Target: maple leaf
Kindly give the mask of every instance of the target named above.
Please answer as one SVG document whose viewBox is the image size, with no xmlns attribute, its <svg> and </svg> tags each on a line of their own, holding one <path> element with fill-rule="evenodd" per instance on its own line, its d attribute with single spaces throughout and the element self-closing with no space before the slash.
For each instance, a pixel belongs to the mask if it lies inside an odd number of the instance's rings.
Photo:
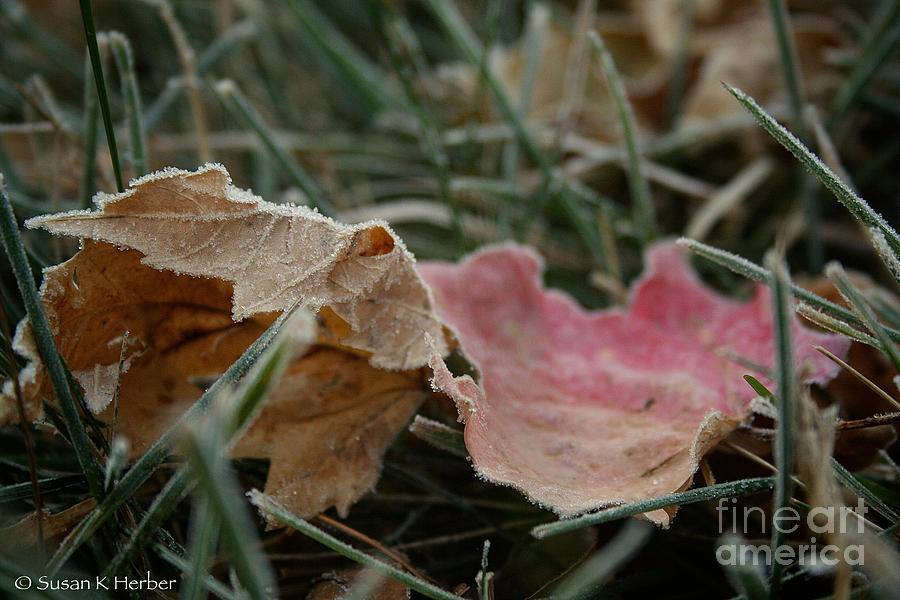
<svg viewBox="0 0 900 600">
<path fill-rule="evenodd" d="M 274 205 L 230 185 L 228 174 L 220 165 L 208 165 L 192 173 L 172 169 L 136 180 L 125 193 L 98 198 L 99 211 L 79 211 L 32 219 L 28 224 L 84 238 L 82 250 L 67 262 L 45 270 L 40 296 L 61 354 L 84 389 L 88 407 L 130 440 L 134 453 L 144 452 L 203 392 L 204 383 L 224 372 L 281 312 L 296 305 L 319 314 L 315 321 L 309 316 L 303 338 L 309 350 L 289 366 L 258 417 L 234 448 L 233 456 L 270 458 L 266 491 L 301 515 L 310 516 L 335 505 L 342 514 L 377 481 L 382 453 L 428 393 L 421 369 L 427 361 L 426 331 L 447 348 L 443 327 L 431 310 L 431 294 L 414 269 L 414 259 L 383 223 L 370 222 L 350 227 L 335 222 L 303 207 Z M 31 362 L 20 376 L 32 419 L 39 413 L 38 397 L 52 394 L 25 320 L 17 330 L 15 348 Z M 109 404 L 118 386 L 118 403 Z"/>
<path fill-rule="evenodd" d="M 458 264 L 423 263 L 419 270 L 434 291 L 438 314 L 457 331 L 462 349 L 481 373 L 478 383 L 469 376 L 453 377 L 438 352 L 432 357 L 433 384 L 454 399 L 465 424 L 465 441 L 477 471 L 490 481 L 516 487 L 532 499 L 566 517 L 605 505 L 636 501 L 687 488 L 702 456 L 747 416 L 753 392 L 740 377 L 748 372 L 769 384 L 771 379 L 745 365 L 773 366 L 772 316 L 768 289 L 761 286 L 748 304 L 729 299 L 705 287 L 691 270 L 680 248 L 668 241 L 648 248 L 645 272 L 632 288 L 628 308 L 588 312 L 563 293 L 544 289 L 540 283 L 541 260 L 531 249 L 510 245 L 480 251 Z M 835 365 L 812 348 L 818 344 L 841 356 L 847 350 L 848 340 L 804 329 L 794 320 L 795 359 L 808 382 L 824 383 L 838 371 Z M 663 509 L 644 516 L 666 526 L 672 517 Z"/>
</svg>

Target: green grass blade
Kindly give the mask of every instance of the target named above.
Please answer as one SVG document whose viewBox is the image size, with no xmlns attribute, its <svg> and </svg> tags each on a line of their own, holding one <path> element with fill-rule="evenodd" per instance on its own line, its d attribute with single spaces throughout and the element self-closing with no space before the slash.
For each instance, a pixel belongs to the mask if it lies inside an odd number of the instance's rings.
<svg viewBox="0 0 900 600">
<path fill-rule="evenodd" d="M 90 0 L 79 0 L 80 8 L 98 96 L 100 111 L 102 116 L 118 192 L 124 191 L 118 152 L 111 115 L 108 96 L 105 83 L 94 21 L 92 8 Z"/>
<path fill-rule="evenodd" d="M 240 21 L 226 31 L 201 54 L 196 64 L 197 76 L 201 77 L 209 73 L 242 44 L 256 35 L 256 29 L 251 21 Z M 151 104 L 144 113 L 143 120 L 147 131 L 153 130 L 173 103 L 185 89 L 185 84 L 183 76 L 169 79 L 163 91 Z"/>
<path fill-rule="evenodd" d="M 147 154 L 146 136 L 142 119 L 143 114 L 131 46 L 125 36 L 117 32 L 111 32 L 109 38 L 112 50 L 120 76 L 122 91 L 125 104 L 126 119 L 129 128 L 131 157 L 135 176 L 139 177 L 147 172 L 146 158 Z"/>
<path fill-rule="evenodd" d="M 214 88 L 227 108 L 252 128 L 264 146 L 289 175 L 292 181 L 307 197 L 310 203 L 325 215 L 331 216 L 335 214 L 334 209 L 311 177 L 276 140 L 274 134 L 269 128 L 255 109 L 249 102 L 234 82 L 230 80 L 221 80 L 215 84 Z"/>
<path fill-rule="evenodd" d="M 467 61 L 476 68 L 493 95 L 503 115 L 510 123 L 521 146 L 528 156 L 540 169 L 545 179 L 549 179 L 551 174 L 551 163 L 547 156 L 542 152 L 529 133 L 507 94 L 503 85 L 489 68 L 486 52 L 456 7 L 453 0 L 426 0 L 426 4 Z"/>
<path fill-rule="evenodd" d="M 828 130 L 834 130 L 848 113 L 860 96 L 866 85 L 884 64 L 896 48 L 900 37 L 900 4 L 895 0 L 887 0 L 883 5 L 884 9 L 876 14 L 869 35 L 863 42 L 859 59 L 848 78 L 837 92 L 831 116 L 828 123 Z"/>
<path fill-rule="evenodd" d="M 780 62 L 788 93 L 793 125 L 800 139 L 804 139 L 805 122 L 803 116 L 804 97 L 803 82 L 800 66 L 794 41 L 793 30 L 787 6 L 784 0 L 769 0 L 768 2 L 779 50 Z"/>
<path fill-rule="evenodd" d="M 202 600 L 206 598 L 207 581 L 209 577 L 208 564 L 214 552 L 218 542 L 220 522 L 218 516 L 209 504 L 208 498 L 202 496 L 195 499 L 190 524 L 188 547 L 191 551 L 190 562 L 185 569 L 186 581 L 181 591 L 181 599 L 186 600 Z"/>
<path fill-rule="evenodd" d="M 883 501 L 868 488 L 864 485 L 851 473 L 832 457 L 831 462 L 835 475 L 839 483 L 852 490 L 861 498 L 871 505 L 876 511 L 886 518 L 895 522 L 900 520 L 900 515 Z"/>
<path fill-rule="evenodd" d="M 586 220 L 580 207 L 574 202 L 574 197 L 580 194 L 576 183 L 567 179 L 562 173 L 555 171 L 549 158 L 540 148 L 527 129 L 519 113 L 507 94 L 503 85 L 489 67 L 486 53 L 456 7 L 452 0 L 426 0 L 426 4 L 466 60 L 477 70 L 489 89 L 505 119 L 509 122 L 521 148 L 531 161 L 535 163 L 541 173 L 542 181 L 526 214 L 524 222 L 520 224 L 520 233 L 525 234 L 548 198 L 557 197 L 562 204 L 567 215 L 576 227 L 595 258 L 602 266 L 602 245 L 597 242 L 596 224 L 591 220 Z"/>
<path fill-rule="evenodd" d="M 746 479 L 689 490 L 613 507 L 571 519 L 542 524 L 533 528 L 530 534 L 539 539 L 594 525 L 617 520 L 660 509 L 722 498 L 742 496 L 770 490 L 774 488 L 774 479 L 770 477 Z"/>
<path fill-rule="evenodd" d="M 207 411 L 214 401 L 223 390 L 245 375 L 260 358 L 264 351 L 271 343 L 290 315 L 286 312 L 275 321 L 177 421 L 139 458 L 104 499 L 102 503 L 75 527 L 48 564 L 48 572 L 60 568 L 76 549 L 82 545 L 94 531 L 113 515 L 118 508 L 132 497 L 138 489 L 156 470 L 165 460 L 175 442 L 178 431 Z M 179 490 L 167 493 L 174 497 Z"/>
<path fill-rule="evenodd" d="M 766 255 L 766 263 L 773 276 L 771 282 L 774 321 L 773 325 L 776 354 L 775 369 L 776 392 L 778 415 L 774 448 L 775 465 L 777 469 L 775 480 L 775 495 L 773 506 L 773 515 L 778 515 L 780 511 L 790 507 L 793 485 L 792 477 L 794 460 L 793 433 L 796 398 L 791 329 L 791 320 L 792 310 L 789 297 L 790 282 L 786 266 L 781 258 L 771 252 Z M 770 576 L 770 596 L 774 598 L 779 596 L 783 567 L 779 561 L 775 561 Z M 772 532 L 771 548 L 780 548 L 784 541 L 784 534 L 781 528 L 773 525 Z"/>
<path fill-rule="evenodd" d="M 92 494 L 99 502 L 103 497 L 103 481 L 101 467 L 92 449 L 74 396 L 68 384 L 65 367 L 56 345 L 36 287 L 16 221 L 6 190 L 5 185 L 0 175 L 0 232 L 3 244 L 21 294 L 40 354 L 46 366 L 49 377 L 64 418 L 68 436 Z"/>
<path fill-rule="evenodd" d="M 209 73 L 225 60 L 229 55 L 241 46 L 245 42 L 253 38 L 256 34 L 256 28 L 251 20 L 243 20 L 235 23 L 201 53 L 196 62 L 197 75 L 201 77 Z"/>
<path fill-rule="evenodd" d="M 207 430 L 195 435 L 190 432 L 185 441 L 191 472 L 196 476 L 202 496 L 215 514 L 219 524 L 223 543 L 228 549 L 229 562 L 236 572 L 241 584 L 252 600 L 265 600 L 276 595 L 277 589 L 275 576 L 261 548 L 251 515 L 244 505 L 239 485 L 221 453 L 224 448 L 219 444 L 209 443 Z"/>
<path fill-rule="evenodd" d="M 412 434 L 435 447 L 460 457 L 467 458 L 469 454 L 465 444 L 463 433 L 456 429 L 417 414 L 409 428 Z"/>
<path fill-rule="evenodd" d="M 368 59 L 352 45 L 315 5 L 307 0 L 290 0 L 288 4 L 305 34 L 305 38 L 315 43 L 317 48 L 330 60 L 349 88 L 363 100 L 367 108 L 364 112 L 371 115 L 387 107 L 397 107 L 405 104 L 392 87 L 387 84 L 388 80 L 377 65 Z"/>
<path fill-rule="evenodd" d="M 628 157 L 627 171 L 636 228 L 640 240 L 645 244 L 655 238 L 657 233 L 654 210 L 647 181 L 642 172 L 642 159 L 634 114 L 622 81 L 611 55 L 600 37 L 595 31 L 590 31 L 589 38 L 592 46 L 599 57 L 612 95 L 615 102 Z"/>
<path fill-rule="evenodd" d="M 833 262 L 826 266 L 825 271 L 826 275 L 865 325 L 874 335 L 878 341 L 880 349 L 887 354 L 895 369 L 900 373 L 900 355 L 895 345 L 890 339 L 885 329 L 876 316 L 873 310 L 861 293 L 849 280 L 840 264 Z"/>
<path fill-rule="evenodd" d="M 771 273 L 767 270 L 744 258 L 697 241 L 685 238 L 679 238 L 678 244 L 689 249 L 697 254 L 750 279 L 763 283 L 768 283 L 771 279 Z M 807 303 L 814 308 L 837 318 L 858 327 L 866 326 L 853 312 L 823 298 L 801 287 L 791 283 L 790 290 L 794 297 Z M 886 327 L 883 327 L 888 337 L 895 342 L 900 342 L 900 330 Z"/>
<path fill-rule="evenodd" d="M 91 207 L 91 199 L 95 190 L 95 184 L 94 173 L 96 164 L 99 111 L 96 94 L 96 89 L 89 57 L 85 58 L 85 66 L 84 114 L 83 119 L 84 134 L 83 170 L 80 205 L 84 210 Z"/>
<path fill-rule="evenodd" d="M 71 487 L 78 486 L 84 483 L 84 477 L 77 475 L 66 475 L 64 476 L 43 478 L 38 480 L 38 488 L 41 494 L 46 494 L 63 490 Z M 32 495 L 32 484 L 29 482 L 14 484 L 0 487 L 0 504 L 30 498 Z"/>
<path fill-rule="evenodd" d="M 895 255 L 900 255 L 900 237 L 894 229 L 843 181 L 835 174 L 793 134 L 781 125 L 749 96 L 735 87 L 725 84 L 726 87 L 772 136 L 806 166 L 864 226 L 878 228 L 883 234 L 887 243 Z"/>
<path fill-rule="evenodd" d="M 239 401 L 233 406 L 233 410 L 219 422 L 218 431 L 223 440 L 222 444 L 226 446 L 239 437 L 261 408 L 265 397 L 272 388 L 285 368 L 289 352 L 284 341 L 269 349 L 236 392 Z M 122 547 L 116 556 L 111 559 L 104 570 L 104 575 L 112 576 L 133 554 L 145 544 L 182 499 L 193 489 L 194 483 L 188 476 L 188 471 L 183 467 L 174 475 L 155 499 L 128 540 Z M 190 420 L 182 424 L 185 429 L 189 429 L 193 424 Z"/>
<path fill-rule="evenodd" d="M 379 560 L 345 543 L 306 521 L 292 514 L 271 497 L 256 490 L 251 490 L 248 494 L 251 503 L 267 515 L 304 534 L 353 561 L 378 572 L 407 586 L 412 590 L 435 600 L 459 600 L 460 597 L 418 578 L 407 572 Z"/>
<path fill-rule="evenodd" d="M 675 56 L 671 66 L 671 76 L 666 95 L 665 114 L 665 124 L 668 131 L 674 130 L 678 124 L 689 78 L 691 62 L 691 43 L 693 35 L 696 13 L 695 0 L 681 0 L 679 10 L 677 45 L 675 51 Z"/>
<path fill-rule="evenodd" d="M 654 530 L 653 526 L 646 522 L 634 520 L 628 522 L 609 543 L 574 570 L 554 591 L 553 596 L 554 600 L 587 600 L 597 597 L 603 587 L 619 568 L 630 560 L 649 540 Z"/>
<path fill-rule="evenodd" d="M 390 23 L 386 22 L 381 5 L 372 6 L 372 17 L 381 36 L 395 72 L 400 79 L 406 99 L 411 106 L 419 124 L 419 139 L 422 150 L 434 167 L 442 199 L 450 210 L 456 242 L 461 254 L 469 249 L 470 245 L 462 225 L 460 206 L 455 200 L 450 184 L 449 160 L 444 148 L 435 120 L 430 113 L 415 88 L 414 74 L 409 64 L 401 55 L 401 48 L 406 50 L 405 54 L 422 53 L 411 29 L 399 16 L 390 16 Z M 399 44 L 401 40 L 406 41 L 405 48 Z"/>
<path fill-rule="evenodd" d="M 203 579 L 203 583 L 208 591 L 223 600 L 243 600 L 243 598 L 228 588 L 223 584 L 208 574 Z M 188 573 L 192 567 L 187 561 L 173 552 L 168 548 L 160 544 L 156 544 L 153 548 L 161 558 L 183 572 Z"/>
</svg>

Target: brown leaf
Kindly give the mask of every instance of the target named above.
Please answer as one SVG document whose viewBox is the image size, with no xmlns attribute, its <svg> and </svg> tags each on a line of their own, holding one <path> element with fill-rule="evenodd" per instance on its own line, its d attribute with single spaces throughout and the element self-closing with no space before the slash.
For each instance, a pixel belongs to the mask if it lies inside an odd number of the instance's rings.
<svg viewBox="0 0 900 600">
<path fill-rule="evenodd" d="M 333 505 L 342 513 L 377 481 L 382 453 L 427 393 L 421 370 L 404 367 L 421 367 L 424 331 L 434 332 L 444 341 L 442 327 L 430 310 L 430 293 L 414 270 L 412 258 L 386 228 L 372 223 L 351 229 L 303 208 L 274 206 L 229 186 L 223 168 L 209 165 L 194 174 L 174 170 L 136 183 L 136 188 L 101 201 L 103 213 L 81 212 L 39 219 L 38 223 L 54 230 L 106 238 L 142 249 L 121 249 L 103 241 L 84 240 L 83 249 L 69 261 L 46 270 L 40 294 L 59 350 L 85 391 L 88 407 L 130 441 L 134 453 L 142 453 L 203 393 L 203 383 L 221 374 L 270 325 L 277 313 L 297 301 L 310 308 L 321 307 L 317 326 L 310 317 L 297 326 L 308 352 L 289 366 L 258 418 L 234 448 L 233 456 L 271 459 L 266 491 L 301 516 L 311 516 Z M 27 321 L 17 330 L 16 347 L 31 362 L 20 378 L 27 398 L 51 397 L 52 391 L 33 345 Z M 118 384 L 120 388 L 117 404 L 109 403 Z M 126 331 L 125 361 L 119 365 Z M 242 278 L 236 284 L 222 277 Z M 33 403 L 32 418 L 40 406 Z M 290 269 L 300 274 L 291 280 Z"/>
<path fill-rule="evenodd" d="M 94 498 L 89 498 L 64 510 L 51 514 L 47 509 L 43 509 L 41 527 L 44 540 L 53 543 L 58 542 L 85 516 L 97 506 Z M 12 525 L 0 529 L 0 551 L 6 555 L 11 555 L 15 552 L 19 552 L 37 545 L 39 533 L 36 512 L 33 512 Z"/>
<path fill-rule="evenodd" d="M 307 600 L 339 600 L 350 597 L 361 597 L 351 593 L 355 586 L 364 586 L 370 591 L 362 597 L 373 600 L 407 600 L 411 597 L 409 588 L 394 580 L 385 577 L 370 569 L 356 567 L 323 575 L 323 581 L 319 582 L 307 595 Z"/>
<path fill-rule="evenodd" d="M 285 310 L 296 304 L 315 313 L 326 306 L 348 326 L 337 342 L 371 354 L 372 366 L 394 369 L 418 368 L 428 362 L 423 333 L 431 334 L 444 352 L 447 346 L 443 329 L 431 310 L 431 295 L 414 269 L 414 258 L 383 222 L 372 221 L 353 226 L 342 225 L 305 207 L 270 204 L 249 192 L 232 187 L 227 171 L 220 165 L 208 164 L 194 172 L 169 169 L 134 180 L 130 189 L 121 194 L 96 197 L 99 211 L 76 211 L 31 219 L 27 225 L 63 234 L 104 241 L 143 252 L 143 263 L 156 269 L 228 281 L 233 285 L 232 315 L 236 322 L 263 313 Z"/>
</svg>

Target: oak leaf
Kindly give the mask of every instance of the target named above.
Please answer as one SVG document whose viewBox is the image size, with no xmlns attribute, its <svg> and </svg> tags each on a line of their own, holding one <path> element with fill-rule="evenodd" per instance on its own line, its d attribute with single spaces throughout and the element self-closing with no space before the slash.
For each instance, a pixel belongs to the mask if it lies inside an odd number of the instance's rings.
<svg viewBox="0 0 900 600">
<path fill-rule="evenodd" d="M 747 365 L 773 366 L 772 316 L 768 289 L 761 286 L 748 304 L 729 299 L 705 287 L 690 268 L 680 248 L 669 242 L 651 246 L 646 255 L 646 271 L 631 290 L 628 308 L 588 312 L 563 293 L 545 290 L 540 283 L 541 260 L 532 250 L 512 245 L 484 250 L 457 264 L 425 263 L 419 269 L 434 291 L 438 314 L 456 330 L 462 349 L 480 373 L 479 380 L 453 376 L 438 353 L 433 354 L 434 385 L 454 399 L 465 426 L 465 441 L 477 471 L 488 480 L 518 488 L 533 500 L 566 517 L 605 505 L 636 501 L 687 488 L 702 456 L 747 417 L 753 393 L 741 377 L 748 372 L 770 385 L 770 378 Z M 795 359 L 807 382 L 824 383 L 836 373 L 836 367 L 812 348 L 818 344 L 841 356 L 847 349 L 847 340 L 802 328 L 794 319 Z M 662 509 L 644 516 L 666 526 L 672 516 Z"/>
<path fill-rule="evenodd" d="M 205 383 L 218 376 L 284 311 L 297 304 L 319 315 L 307 318 L 301 336 L 309 350 L 289 366 L 258 418 L 233 449 L 234 456 L 270 458 L 266 491 L 300 515 L 311 516 L 333 505 L 342 513 L 377 482 L 383 451 L 427 395 L 421 368 L 427 360 L 425 332 L 447 345 L 442 325 L 431 311 L 431 294 L 414 269 L 414 259 L 384 224 L 372 222 L 346 227 L 303 207 L 276 206 L 232 186 L 223 167 L 209 164 L 193 173 L 172 169 L 135 181 L 127 192 L 98 199 L 99 211 L 80 211 L 33 219 L 28 224 L 84 238 L 82 249 L 69 261 L 45 270 L 41 298 L 59 350 L 85 392 L 88 407 L 130 441 L 134 453 L 144 452 L 202 393 Z M 19 377 L 34 418 L 39 412 L 39 396 L 51 397 L 50 385 L 33 344 L 27 320 L 17 330 L 16 349 L 32 361 Z"/>
</svg>

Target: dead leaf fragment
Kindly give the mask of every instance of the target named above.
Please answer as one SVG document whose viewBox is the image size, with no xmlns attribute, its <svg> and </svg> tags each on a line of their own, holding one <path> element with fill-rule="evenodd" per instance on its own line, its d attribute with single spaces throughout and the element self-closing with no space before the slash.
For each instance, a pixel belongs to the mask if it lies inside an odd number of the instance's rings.
<svg viewBox="0 0 900 600">
<path fill-rule="evenodd" d="M 307 600 L 342 600 L 346 598 L 356 598 L 363 597 L 373 600 L 407 600 L 411 597 L 409 588 L 370 569 L 357 567 L 336 572 L 326 573 L 320 582 L 314 586 L 307 596 Z M 368 592 L 360 595 L 362 591 Z"/>
<path fill-rule="evenodd" d="M 651 246 L 646 255 L 646 272 L 633 287 L 628 308 L 588 312 L 563 293 L 545 290 L 540 283 L 541 260 L 527 248 L 511 245 L 480 251 L 459 264 L 425 263 L 419 269 L 434 291 L 439 315 L 457 330 L 462 349 L 481 372 L 480 383 L 467 376 L 454 378 L 437 352 L 433 355 L 434 385 L 456 401 L 465 429 L 466 444 L 478 472 L 493 482 L 514 486 L 535 501 L 566 517 L 605 505 L 635 501 L 687 488 L 702 456 L 748 415 L 752 391 L 740 377 L 747 372 L 770 384 L 765 374 L 753 371 L 735 357 L 769 368 L 773 365 L 772 319 L 768 289 L 760 287 L 751 303 L 736 302 L 706 288 L 690 268 L 680 249 L 670 242 Z M 812 348 L 819 344 L 840 355 L 847 351 L 847 340 L 804 329 L 794 322 L 795 359 L 807 382 L 827 382 L 836 372 L 836 367 Z M 645 516 L 665 526 L 672 518 L 663 510 Z"/>
<path fill-rule="evenodd" d="M 66 535 L 92 510 L 96 507 L 96 501 L 91 497 L 70 507 L 55 513 L 42 508 L 41 530 L 45 542 L 55 544 Z M 37 513 L 33 512 L 12 525 L 0 529 L 0 553 L 9 556 L 37 546 L 39 541 L 39 533 Z"/>
</svg>

